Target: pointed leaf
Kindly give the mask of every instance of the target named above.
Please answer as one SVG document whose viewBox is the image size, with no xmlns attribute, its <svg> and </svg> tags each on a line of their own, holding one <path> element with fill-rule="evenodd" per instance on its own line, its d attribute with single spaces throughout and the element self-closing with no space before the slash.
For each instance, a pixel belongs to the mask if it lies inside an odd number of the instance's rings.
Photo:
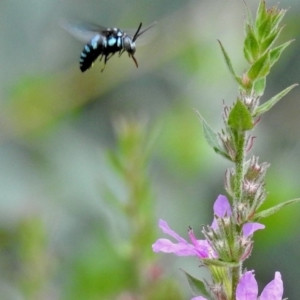
<svg viewBox="0 0 300 300">
<path fill-rule="evenodd" d="M 254 215 L 253 220 L 257 221 L 262 218 L 268 217 L 273 214 L 277 212 L 286 206 L 295 203 L 300 202 L 300 198 L 296 198 L 296 199 L 289 200 L 285 202 L 279 204 L 268 209 L 262 211 Z"/>
<path fill-rule="evenodd" d="M 261 0 L 259 4 L 259 5 L 256 15 L 256 28 L 259 27 L 260 24 L 267 18 L 266 5 L 264 0 Z"/>
<path fill-rule="evenodd" d="M 283 26 L 278 29 L 274 31 L 275 32 L 271 34 L 263 40 L 260 46 L 260 49 L 262 53 L 263 53 L 272 46 L 272 45 L 280 34 L 283 28 Z"/>
<path fill-rule="evenodd" d="M 288 11 L 283 9 L 282 9 L 278 9 L 276 14 L 273 14 L 271 21 L 272 19 L 272 27 L 275 28 L 277 27 L 283 18 L 285 14 Z"/>
<path fill-rule="evenodd" d="M 261 41 L 262 41 L 268 36 L 272 33 L 272 23 L 271 19 L 267 17 L 267 19 L 266 19 L 261 23 L 257 29 L 258 40 Z"/>
<path fill-rule="evenodd" d="M 245 47 L 243 49 L 244 56 L 248 63 L 251 64 L 252 64 L 254 60 L 251 52 Z"/>
<path fill-rule="evenodd" d="M 291 44 L 294 40 L 291 40 L 275 48 L 270 51 L 270 66 L 272 67 L 279 58 L 284 49 Z"/>
<path fill-rule="evenodd" d="M 254 82 L 253 88 L 255 92 L 256 96 L 262 96 L 264 92 L 266 84 L 266 77 L 264 77 L 259 79 Z"/>
<path fill-rule="evenodd" d="M 197 110 L 195 110 L 196 112 L 199 116 L 201 121 L 204 134 L 205 138 L 208 143 L 214 150 L 216 152 L 226 157 L 227 158 L 229 158 L 225 150 L 220 142 L 220 140 L 219 135 L 215 132 L 213 130 L 208 124 Z"/>
<path fill-rule="evenodd" d="M 242 85 L 242 81 L 240 77 L 236 74 L 234 70 L 229 57 L 223 46 L 219 40 L 218 41 L 219 43 L 224 57 L 227 65 L 229 69 L 229 70 L 239 85 Z"/>
<path fill-rule="evenodd" d="M 249 130 L 253 128 L 253 124 L 251 115 L 248 109 L 244 103 L 240 100 L 238 99 L 234 106 L 231 110 L 229 114 L 228 121 L 228 125 L 232 128 L 240 132 L 241 131 L 245 131 Z"/>
<path fill-rule="evenodd" d="M 233 161 L 231 157 L 225 152 L 223 151 L 218 150 L 220 149 L 214 149 L 214 151 L 218 154 L 222 156 L 226 159 L 231 160 L 229 161 Z"/>
<path fill-rule="evenodd" d="M 245 57 L 249 63 L 252 63 L 257 60 L 257 59 L 259 55 L 259 45 L 255 35 L 252 28 L 249 25 L 248 27 L 247 34 L 244 43 L 244 53 Z"/>
<path fill-rule="evenodd" d="M 295 87 L 299 85 L 298 84 L 294 84 L 292 85 L 276 95 L 266 102 L 258 107 L 257 108 L 254 112 L 253 115 L 254 118 L 263 114 L 269 110 L 283 97 L 291 90 Z"/>
<path fill-rule="evenodd" d="M 266 77 L 270 70 L 270 54 L 268 50 L 267 52 L 258 59 L 250 68 L 247 74 L 249 78 L 253 81 L 263 77 Z"/>
<path fill-rule="evenodd" d="M 182 270 L 186 276 L 190 287 L 192 291 L 195 295 L 200 295 L 204 296 L 208 298 L 210 298 L 210 294 L 207 292 L 205 284 L 200 280 L 192 276 L 186 272 L 187 271 Z"/>
<path fill-rule="evenodd" d="M 248 25 L 250 25 L 253 29 L 253 24 L 254 26 L 252 15 L 248 5 L 247 6 L 247 2 L 244 0 L 243 1 L 246 8 L 246 20 Z"/>
</svg>

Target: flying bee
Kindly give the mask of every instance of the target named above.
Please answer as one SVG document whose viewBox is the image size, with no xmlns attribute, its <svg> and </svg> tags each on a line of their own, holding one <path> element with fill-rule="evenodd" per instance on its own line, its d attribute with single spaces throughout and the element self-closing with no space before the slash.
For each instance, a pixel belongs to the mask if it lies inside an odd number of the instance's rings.
<svg viewBox="0 0 300 300">
<path fill-rule="evenodd" d="M 142 30 L 142 23 L 140 23 L 134 34 L 128 33 L 118 28 L 109 28 L 89 23 L 81 23 L 76 26 L 69 25 L 68 23 L 61 23 L 61 26 L 75 37 L 85 43 L 85 45 L 81 53 L 79 61 L 80 65 L 80 70 L 84 72 L 93 66 L 93 64 L 98 57 L 100 57 L 100 61 L 104 58 L 104 66 L 102 70 L 103 71 L 107 62 L 114 54 L 118 52 L 120 56 L 126 51 L 133 60 L 137 68 L 138 64 L 134 55 L 136 51 L 136 39 L 156 24 L 156 21 Z"/>
</svg>

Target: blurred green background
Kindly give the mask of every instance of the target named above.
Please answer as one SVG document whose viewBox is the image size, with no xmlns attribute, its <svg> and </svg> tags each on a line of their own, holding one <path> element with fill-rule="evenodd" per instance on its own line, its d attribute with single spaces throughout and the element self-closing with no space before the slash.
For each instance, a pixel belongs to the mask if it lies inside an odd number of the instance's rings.
<svg viewBox="0 0 300 300">
<path fill-rule="evenodd" d="M 155 227 L 159 218 L 167 220 L 170 226 L 185 238 L 188 225 L 192 226 L 200 239 L 200 225 L 212 222 L 212 204 L 218 195 L 224 193 L 223 185 L 224 171 L 230 164 L 211 151 L 204 139 L 198 118 L 193 109 L 197 109 L 217 131 L 222 127 L 222 100 L 230 105 L 237 95 L 237 87 L 226 68 L 216 39 L 221 40 L 239 74 L 248 67 L 242 55 L 244 8 L 243 1 L 234 0 L 230 1 L 119 0 L 15 1 L 2 0 L 0 4 L 0 66 L 0 129 L 0 300 L 47 299 L 188 299 L 191 295 L 181 268 L 200 278 L 207 275 L 193 258 L 178 258 L 170 255 L 151 255 L 151 244 L 163 234 Z M 300 196 L 300 131 L 299 108 L 300 89 L 296 88 L 262 119 L 255 133 L 257 137 L 252 152 L 271 164 L 267 177 L 267 189 L 269 193 L 265 206 Z M 299 206 L 294 205 L 266 220 L 266 229 L 255 234 L 254 252 L 245 265 L 249 270 L 255 269 L 258 282 L 263 286 L 272 279 L 276 270 L 282 273 L 286 298 L 297 299 L 298 291 L 300 251 Z M 80 73 L 78 60 L 83 45 L 58 26 L 58 21 L 72 17 L 119 28 L 136 28 L 141 21 L 146 25 L 155 21 L 159 22 L 149 35 L 149 43 L 138 48 L 136 53 L 139 69 L 125 53 L 121 58 L 113 57 L 101 74 L 102 64 L 97 62 L 93 68 L 84 74 Z M 299 24 L 300 2 L 295 0 L 282 0 L 280 8 L 290 8 L 283 22 L 286 26 L 281 37 L 283 41 L 295 38 L 295 42 L 285 51 L 267 79 L 266 100 L 286 87 L 300 80 L 300 29 Z M 142 197 L 146 204 L 140 212 L 149 222 L 140 237 L 146 236 L 140 247 L 149 251 L 140 264 L 129 259 L 133 243 L 130 239 L 135 225 L 130 214 L 135 212 L 118 204 Z M 118 165 L 118 160 L 135 166 L 136 176 L 143 179 L 141 183 L 127 176 L 126 170 Z M 138 282 L 137 273 L 143 278 L 144 296 L 135 291 Z M 153 296 L 147 289 L 147 283 L 166 297 Z M 249 1 L 249 8 L 255 13 L 258 1 Z M 277 1 L 267 1 L 267 6 L 276 5 Z M 156 278 L 165 283 L 158 288 Z M 131 197 L 136 188 L 140 192 Z M 159 263 L 163 269 L 155 271 Z"/>
</svg>

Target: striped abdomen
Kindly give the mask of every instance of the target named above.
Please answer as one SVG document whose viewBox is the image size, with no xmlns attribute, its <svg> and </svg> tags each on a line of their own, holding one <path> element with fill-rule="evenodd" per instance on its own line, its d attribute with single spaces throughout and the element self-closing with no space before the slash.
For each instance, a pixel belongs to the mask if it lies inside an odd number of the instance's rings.
<svg viewBox="0 0 300 300">
<path fill-rule="evenodd" d="M 107 43 L 106 42 L 106 38 L 100 35 L 97 35 L 92 39 L 90 43 L 85 45 L 83 50 L 81 53 L 79 61 L 80 63 L 80 69 L 83 73 L 84 72 L 91 67 L 92 67 L 93 63 L 97 58 L 99 55 L 103 54 L 103 50 L 105 49 Z"/>
</svg>

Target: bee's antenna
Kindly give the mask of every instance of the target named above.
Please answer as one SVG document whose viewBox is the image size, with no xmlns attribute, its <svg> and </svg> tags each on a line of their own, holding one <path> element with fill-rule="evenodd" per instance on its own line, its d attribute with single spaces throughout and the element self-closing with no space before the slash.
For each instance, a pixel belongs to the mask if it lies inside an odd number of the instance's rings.
<svg viewBox="0 0 300 300">
<path fill-rule="evenodd" d="M 136 33 L 134 37 L 134 38 L 133 42 L 134 41 L 141 35 L 157 24 L 156 20 L 155 22 L 154 22 L 147 27 L 143 30 L 142 31 L 138 30 Z M 140 25 L 141 27 L 142 22 Z"/>
<path fill-rule="evenodd" d="M 139 35 L 139 32 L 142 26 L 142 24 L 141 22 L 132 40 L 134 43 L 135 41 Z"/>
</svg>

